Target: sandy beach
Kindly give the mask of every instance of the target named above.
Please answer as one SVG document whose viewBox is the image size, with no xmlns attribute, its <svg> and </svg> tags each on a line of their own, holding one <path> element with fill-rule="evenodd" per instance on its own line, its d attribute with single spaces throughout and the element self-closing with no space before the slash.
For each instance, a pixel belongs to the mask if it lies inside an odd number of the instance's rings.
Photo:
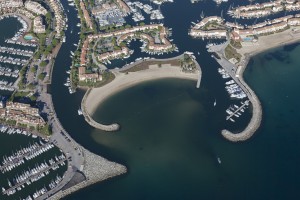
<svg viewBox="0 0 300 200">
<path fill-rule="evenodd" d="M 282 32 L 264 36 L 259 36 L 259 38 L 257 42 L 246 42 L 242 43 L 243 47 L 241 49 L 237 49 L 237 52 L 241 54 L 242 56 L 241 62 L 238 64 L 241 65 L 245 66 L 247 65 L 250 58 L 250 57 L 267 50 L 286 45 L 294 43 L 300 41 L 300 31 L 299 27 L 295 28 L 291 28 Z"/>
<path fill-rule="evenodd" d="M 166 78 L 176 78 L 189 79 L 197 81 L 199 75 L 199 71 L 196 71 L 196 73 L 186 73 L 182 72 L 180 67 L 176 66 L 171 66 L 168 64 L 164 64 L 160 67 L 157 65 L 150 65 L 148 69 L 140 71 L 134 72 L 129 72 L 128 74 L 117 71 L 112 71 L 116 77 L 112 82 L 102 87 L 98 88 L 91 89 L 91 90 L 85 100 L 84 105 L 88 114 L 92 115 L 100 104 L 107 98 L 112 95 L 120 91 L 145 81 Z M 201 74 L 200 77 L 201 79 Z"/>
</svg>

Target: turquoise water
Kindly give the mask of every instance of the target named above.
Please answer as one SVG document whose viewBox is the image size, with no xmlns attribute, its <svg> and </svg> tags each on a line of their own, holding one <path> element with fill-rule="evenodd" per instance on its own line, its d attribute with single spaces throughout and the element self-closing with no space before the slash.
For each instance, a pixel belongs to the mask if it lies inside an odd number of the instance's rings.
<svg viewBox="0 0 300 200">
<path fill-rule="evenodd" d="M 24 38 L 26 40 L 32 40 L 33 38 L 33 36 L 31 35 L 25 35 Z"/>
</svg>

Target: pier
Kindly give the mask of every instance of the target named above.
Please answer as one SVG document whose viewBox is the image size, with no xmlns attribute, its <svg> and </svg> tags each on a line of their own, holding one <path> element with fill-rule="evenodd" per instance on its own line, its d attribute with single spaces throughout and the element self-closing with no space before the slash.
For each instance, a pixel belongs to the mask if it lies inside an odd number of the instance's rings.
<svg viewBox="0 0 300 200">
<path fill-rule="evenodd" d="M 243 73 L 247 65 L 243 65 L 238 67 L 227 60 L 224 55 L 224 51 L 226 46 L 228 45 L 229 41 L 227 41 L 227 42 L 221 45 L 212 46 L 207 50 L 210 52 L 214 52 L 218 54 L 219 58 L 215 58 L 218 63 L 222 66 L 231 77 L 242 89 L 247 96 L 252 105 L 253 108 L 252 117 L 246 128 L 242 131 L 238 133 L 232 133 L 231 131 L 224 129 L 221 133 L 225 138 L 233 142 L 245 141 L 246 140 L 252 137 L 259 127 L 261 123 L 262 115 L 262 109 L 261 104 L 258 98 L 254 92 L 246 83 L 243 78 Z"/>
<path fill-rule="evenodd" d="M 3 190 L 3 194 L 10 195 L 15 193 L 17 189 L 26 183 L 27 185 L 27 181 L 29 184 L 29 181 L 34 182 L 41 178 L 41 175 L 47 171 L 49 171 L 51 169 L 55 170 L 55 168 L 54 167 L 65 162 L 68 159 L 64 157 L 64 158 L 57 161 L 49 165 L 43 165 L 46 163 L 42 163 L 42 165 L 47 167 L 41 167 L 43 168 L 36 173 L 33 173 L 26 178 L 20 181 L 16 184 L 5 190 Z"/>
<path fill-rule="evenodd" d="M 247 100 L 248 101 L 244 101 L 246 102 L 241 104 L 243 105 L 239 107 L 234 111 L 230 114 L 228 114 L 230 115 L 226 117 L 226 120 L 228 120 L 234 116 L 241 110 L 246 106 L 249 105 L 249 101 Z"/>
<path fill-rule="evenodd" d="M 25 148 L 23 148 L 12 155 L 5 158 L 5 160 L 1 163 L 3 163 L 2 167 L 0 164 L 0 170 L 3 174 L 4 173 L 11 170 L 16 167 L 24 163 L 24 159 L 29 160 L 54 147 L 54 145 L 50 143 L 46 143 L 42 145 L 40 145 L 37 143 Z"/>
</svg>

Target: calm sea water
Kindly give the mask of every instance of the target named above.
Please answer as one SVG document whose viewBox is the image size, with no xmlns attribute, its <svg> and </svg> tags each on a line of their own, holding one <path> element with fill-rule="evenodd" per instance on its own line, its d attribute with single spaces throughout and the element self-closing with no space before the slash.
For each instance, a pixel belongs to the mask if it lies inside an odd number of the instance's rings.
<svg viewBox="0 0 300 200">
<path fill-rule="evenodd" d="M 95 113 L 95 119 L 104 122 L 119 122 L 123 128 L 117 133 L 106 133 L 92 128 L 77 113 L 84 91 L 80 91 L 71 96 L 63 85 L 67 76 L 65 72 L 70 66 L 71 61 L 69 52 L 75 50 L 74 43 L 78 42 L 78 20 L 75 10 L 67 5 L 67 1 L 63 1 L 64 7 L 68 10 L 69 26 L 66 43 L 64 43 L 56 61 L 53 73 L 54 78 L 50 90 L 53 96 L 54 105 L 60 121 L 73 138 L 89 150 L 109 159 L 126 165 L 129 170 L 127 174 L 92 186 L 75 193 L 64 199 L 204 199 L 299 199 L 300 195 L 298 189 L 300 185 L 299 176 L 299 133 L 297 125 L 299 121 L 299 112 L 297 88 L 300 84 L 298 76 L 300 70 L 298 56 L 300 49 L 296 44 L 256 56 L 249 65 L 245 74 L 246 79 L 262 101 L 264 112 L 262 126 L 252 139 L 244 143 L 234 144 L 224 140 L 219 133 L 225 127 L 235 130 L 243 129 L 251 116 L 247 113 L 233 125 L 225 121 L 225 109 L 236 102 L 230 100 L 224 89 L 224 81 L 217 72 L 218 65 L 205 50 L 206 41 L 190 39 L 186 34 L 190 26 L 189 22 L 198 20 L 202 10 L 208 15 L 219 15 L 224 9 L 224 16 L 229 3 L 218 7 L 211 1 L 193 5 L 186 1 L 177 1 L 173 4 L 162 5 L 162 10 L 166 17 L 164 21 L 165 25 L 173 28 L 173 38 L 181 53 L 185 51 L 200 52 L 196 59 L 202 67 L 203 75 L 200 89 L 195 88 L 195 82 L 186 80 L 170 79 L 144 83 L 121 92 L 109 98 Z M 147 56 L 136 49 L 133 58 L 126 60 L 130 62 L 138 57 Z M 112 67 L 121 66 L 122 62 L 116 61 Z M 248 3 L 235 0 L 235 5 Z M 217 156 L 222 159 L 221 166 L 217 161 Z M 132 43 L 133 49 L 140 43 Z M 217 106 L 212 105 L 216 98 Z M 178 55 L 174 54 L 161 57 Z"/>
<path fill-rule="evenodd" d="M 95 130 L 91 132 L 90 137 L 101 146 L 107 148 L 110 152 L 125 160 L 125 164 L 129 167 L 129 174 L 91 187 L 74 194 L 65 199 L 99 199 L 156 199 L 296 199 L 300 197 L 298 190 L 300 183 L 299 166 L 299 111 L 297 90 L 300 86 L 300 82 L 297 77 L 300 72 L 298 55 L 300 51 L 300 46 L 293 45 L 286 48 L 281 48 L 256 56 L 249 65 L 245 74 L 245 78 L 257 93 L 263 104 L 264 112 L 262 127 L 252 139 L 244 143 L 234 144 L 224 140 L 219 133 L 218 115 L 212 111 L 206 97 L 208 91 L 196 89 L 193 81 L 171 79 L 143 83 L 123 91 L 111 97 L 100 106 L 94 116 L 96 120 L 107 123 L 118 121 L 122 126 L 121 131 L 111 134 L 106 134 Z M 216 157 L 221 157 L 222 163 L 218 165 Z"/>
</svg>

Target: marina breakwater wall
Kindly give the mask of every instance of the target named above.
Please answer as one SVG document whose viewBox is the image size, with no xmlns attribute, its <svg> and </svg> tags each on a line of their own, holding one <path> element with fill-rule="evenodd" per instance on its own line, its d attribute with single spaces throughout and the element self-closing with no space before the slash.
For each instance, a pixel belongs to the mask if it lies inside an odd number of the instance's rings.
<svg viewBox="0 0 300 200">
<path fill-rule="evenodd" d="M 57 187 L 49 191 L 36 199 L 60 199 L 80 189 L 115 176 L 123 174 L 127 172 L 127 168 L 120 164 L 110 161 L 87 150 L 75 141 L 63 127 L 60 122 L 55 112 L 51 94 L 45 93 L 46 89 L 44 88 L 42 95 L 39 97 L 41 101 L 46 103 L 46 108 L 47 113 L 53 113 L 50 117 L 49 123 L 52 124 L 53 134 L 50 139 L 58 147 L 72 160 L 68 160 L 68 168 L 63 177 L 63 180 L 59 183 Z M 84 180 L 76 180 L 75 174 L 78 172 L 84 175 Z M 73 180 L 74 180 L 75 178 L 75 184 Z"/>
<path fill-rule="evenodd" d="M 88 113 L 86 107 L 85 108 L 86 102 L 87 96 L 88 96 L 91 90 L 92 89 L 88 89 L 88 90 L 85 94 L 82 100 L 81 105 L 81 109 L 86 122 L 91 125 L 91 126 L 96 128 L 102 130 L 110 132 L 119 130 L 120 126 L 119 124 L 115 123 L 110 125 L 106 125 L 99 123 L 92 119 L 92 118 Z"/>
<path fill-rule="evenodd" d="M 86 149 L 82 148 L 82 152 L 84 155 L 85 160 L 84 163 L 84 167 L 82 171 L 86 177 L 86 180 L 64 190 L 61 190 L 49 198 L 49 200 L 58 200 L 79 190 L 86 187 L 96 183 L 113 177 L 119 175 L 126 173 L 127 171 L 126 167 L 117 163 L 109 161 L 97 155 L 92 153 Z"/>
<path fill-rule="evenodd" d="M 245 82 L 243 77 L 243 73 L 246 67 L 247 66 L 240 66 L 236 73 L 239 81 L 238 83 L 240 87 L 242 87 L 244 91 L 248 97 L 252 105 L 252 117 L 246 128 L 242 131 L 238 133 L 233 133 L 226 129 L 222 130 L 221 134 L 227 139 L 233 142 L 245 141 L 246 140 L 252 137 L 257 130 L 260 126 L 262 118 L 262 109 L 261 104 L 258 98 L 254 92 Z"/>
<path fill-rule="evenodd" d="M 242 89 L 245 93 L 250 101 L 252 105 L 253 110 L 252 113 L 252 117 L 246 128 L 242 131 L 237 133 L 234 133 L 230 131 L 225 129 L 220 132 L 223 136 L 223 137 L 230 141 L 235 142 L 244 141 L 252 137 L 253 135 L 257 130 L 260 126 L 262 118 L 262 109 L 261 104 L 258 98 L 254 92 L 246 83 L 243 78 L 243 74 L 246 67 L 246 64 L 238 67 L 238 69 L 236 69 L 237 67 L 226 59 L 224 55 L 224 50 L 228 43 L 227 41 L 227 43 L 213 47 L 210 47 L 208 51 L 210 52 L 214 52 L 218 54 L 219 58 L 215 58 L 217 62 L 221 65 L 232 78 Z"/>
</svg>

